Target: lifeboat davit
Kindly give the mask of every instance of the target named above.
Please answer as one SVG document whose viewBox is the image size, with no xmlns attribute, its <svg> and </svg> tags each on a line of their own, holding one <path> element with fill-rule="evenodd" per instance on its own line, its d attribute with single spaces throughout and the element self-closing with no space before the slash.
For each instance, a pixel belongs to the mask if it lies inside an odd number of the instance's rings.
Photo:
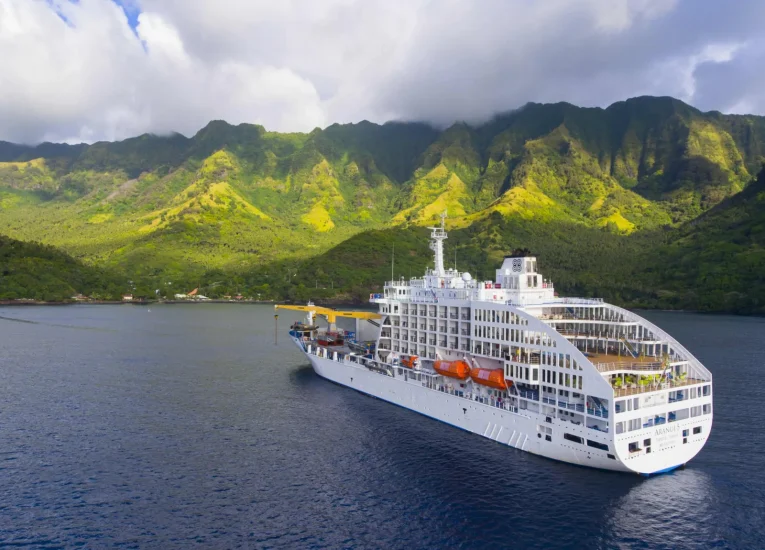
<svg viewBox="0 0 765 550">
<path fill-rule="evenodd" d="M 496 369 L 473 368 L 470 372 L 470 376 L 473 381 L 481 385 L 502 390 L 507 390 L 508 386 L 512 384 L 512 382 L 506 383 L 504 376 L 504 372 L 502 368 Z"/>
<path fill-rule="evenodd" d="M 449 377 L 463 380 L 467 379 L 470 374 L 470 366 L 464 360 L 446 361 L 439 360 L 434 362 L 434 370 L 441 375 Z"/>
</svg>

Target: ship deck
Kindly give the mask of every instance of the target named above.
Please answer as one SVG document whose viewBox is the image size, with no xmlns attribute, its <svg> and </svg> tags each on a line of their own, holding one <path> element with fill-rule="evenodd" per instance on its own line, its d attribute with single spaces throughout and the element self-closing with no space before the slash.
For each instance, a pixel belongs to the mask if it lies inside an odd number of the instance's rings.
<svg viewBox="0 0 765 550">
<path fill-rule="evenodd" d="M 635 357 L 628 355 L 621 355 L 604 353 L 592 352 L 587 351 L 585 355 L 593 365 L 613 365 L 617 366 L 626 365 L 632 365 L 645 367 L 648 366 L 656 366 L 660 369 L 662 364 L 659 358 L 651 356 L 643 356 Z M 611 370 L 618 370 L 617 367 Z"/>
<path fill-rule="evenodd" d="M 682 387 L 708 382 L 704 380 L 693 378 L 687 378 L 682 380 L 671 380 L 657 385 L 655 384 L 643 385 L 645 386 L 638 385 L 635 387 L 614 388 L 614 397 L 623 397 L 665 389 Z"/>
</svg>

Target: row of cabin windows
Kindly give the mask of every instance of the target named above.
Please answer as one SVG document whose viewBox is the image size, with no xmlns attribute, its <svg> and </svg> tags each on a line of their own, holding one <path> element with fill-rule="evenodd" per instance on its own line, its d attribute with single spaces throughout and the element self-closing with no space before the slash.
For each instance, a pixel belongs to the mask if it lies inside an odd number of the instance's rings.
<svg viewBox="0 0 765 550">
<path fill-rule="evenodd" d="M 519 378 L 534 381 L 538 381 L 539 375 L 539 371 L 535 368 L 523 367 L 515 365 L 506 366 L 506 376 L 512 378 Z"/>
<path fill-rule="evenodd" d="M 572 359 L 569 354 L 556 353 L 545 351 L 540 351 L 540 364 L 581 371 L 582 369 L 575 360 Z"/>
<path fill-rule="evenodd" d="M 615 411 L 617 414 L 640 409 L 640 398 L 631 398 L 629 399 L 616 401 L 615 406 Z M 689 394 L 688 399 L 693 399 L 711 395 L 711 385 L 706 385 L 702 387 L 692 387 L 687 390 Z M 684 400 L 677 397 L 679 391 L 670 392 L 670 398 L 675 394 L 675 400 Z M 649 407 L 657 405 L 662 405 L 665 403 L 657 403 L 652 405 L 652 404 L 644 405 L 645 407 Z M 698 409 L 700 407 L 695 407 L 691 410 Z"/>
<path fill-rule="evenodd" d="M 617 434 L 634 431 L 659 425 L 669 422 L 670 423 L 704 415 L 711 414 L 711 405 L 707 404 L 702 406 L 674 410 L 667 413 L 660 412 L 653 415 L 628 420 L 628 421 L 617 422 L 615 426 L 615 430 Z"/>
<path fill-rule="evenodd" d="M 583 389 L 583 377 L 578 375 L 560 372 L 560 373 L 546 369 L 542 369 L 542 381 L 546 383 L 554 384 L 581 390 Z"/>
<path fill-rule="evenodd" d="M 457 319 L 468 320 L 469 318 L 468 308 L 459 308 L 455 307 L 439 306 L 438 309 L 432 308 L 428 310 L 424 308 L 419 309 L 413 306 L 410 309 L 403 305 L 401 309 L 401 314 L 404 315 L 424 317 L 435 317 L 444 318 Z"/>
<path fill-rule="evenodd" d="M 609 450 L 608 445 L 595 441 L 587 439 L 586 442 L 587 446 L 608 452 L 607 451 Z M 564 439 L 580 444 L 584 444 L 585 442 L 584 438 L 568 433 L 564 433 Z"/>
<path fill-rule="evenodd" d="M 557 347 L 556 343 L 549 335 L 538 332 L 491 326 L 473 325 L 473 336 L 491 339 L 544 346 Z"/>
<path fill-rule="evenodd" d="M 515 313 L 510 311 L 502 310 L 476 308 L 473 312 L 473 320 L 477 321 L 518 325 L 528 325 L 528 320 L 520 317 Z"/>
</svg>

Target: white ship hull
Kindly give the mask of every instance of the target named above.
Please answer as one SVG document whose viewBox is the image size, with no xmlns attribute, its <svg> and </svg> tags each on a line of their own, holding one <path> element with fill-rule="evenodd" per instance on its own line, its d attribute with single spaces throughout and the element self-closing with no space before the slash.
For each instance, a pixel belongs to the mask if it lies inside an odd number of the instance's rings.
<svg viewBox="0 0 765 550">
<path fill-rule="evenodd" d="M 325 379 L 408 409 L 507 446 L 551 459 L 587 467 L 648 475 L 670 471 L 684 465 L 700 451 L 707 439 L 710 425 L 697 440 L 681 446 L 669 456 L 664 452 L 623 460 L 618 451 L 605 452 L 566 441 L 561 436 L 563 431 L 584 437 L 591 436 L 584 427 L 576 427 L 567 422 L 554 419 L 548 423 L 543 415 L 529 411 L 512 412 L 433 389 L 400 378 L 388 376 L 359 365 L 306 353 L 307 357 L 316 373 Z M 538 426 L 549 426 L 553 429 L 552 441 L 547 441 L 544 435 L 538 431 Z M 670 428 L 679 436 L 685 423 L 679 422 Z M 656 437 L 656 427 L 645 431 L 645 437 Z M 301 342 L 293 338 L 296 345 L 304 352 Z"/>
</svg>

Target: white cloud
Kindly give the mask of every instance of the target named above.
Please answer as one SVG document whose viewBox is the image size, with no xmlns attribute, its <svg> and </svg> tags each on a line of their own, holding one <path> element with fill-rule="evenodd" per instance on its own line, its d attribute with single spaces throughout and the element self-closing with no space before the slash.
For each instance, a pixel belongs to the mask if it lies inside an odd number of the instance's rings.
<svg viewBox="0 0 765 550">
<path fill-rule="evenodd" d="M 445 125 L 457 119 L 476 121 L 531 101 L 568 101 L 584 105 L 602 105 L 640 94 L 672 95 L 707 108 L 765 111 L 758 91 L 760 79 L 751 65 L 765 59 L 755 44 L 765 20 L 764 2 L 745 0 L 732 7 L 714 0 L 602 0 L 530 2 L 526 0 L 282 0 L 130 0 L 141 12 L 134 32 L 122 10 L 110 0 L 0 0 L 0 138 L 14 141 L 119 139 L 144 132 L 192 134 L 211 119 L 260 123 L 272 130 L 307 130 L 337 121 L 417 119 Z M 738 85 L 734 90 L 718 77 L 721 71 Z"/>
</svg>

